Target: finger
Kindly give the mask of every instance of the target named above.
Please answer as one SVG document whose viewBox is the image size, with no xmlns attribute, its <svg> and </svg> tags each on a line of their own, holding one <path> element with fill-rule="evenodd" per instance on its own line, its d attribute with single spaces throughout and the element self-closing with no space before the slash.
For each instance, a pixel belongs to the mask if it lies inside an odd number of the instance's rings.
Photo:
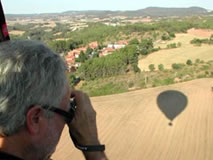
<svg viewBox="0 0 213 160">
<path fill-rule="evenodd" d="M 77 91 L 76 90 L 72 90 L 71 95 L 70 97 L 73 98 L 75 97 Z"/>
</svg>

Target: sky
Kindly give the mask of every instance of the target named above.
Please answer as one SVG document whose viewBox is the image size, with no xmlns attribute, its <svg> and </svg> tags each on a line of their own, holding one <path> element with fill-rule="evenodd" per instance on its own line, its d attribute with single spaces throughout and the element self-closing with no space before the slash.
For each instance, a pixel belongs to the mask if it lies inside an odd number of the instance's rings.
<svg viewBox="0 0 213 160">
<path fill-rule="evenodd" d="M 122 10 L 122 11 L 127 10 L 134 10 L 143 9 L 147 7 L 182 7 L 186 8 L 187 7 L 196 6 L 211 10 L 213 10 L 213 0 L 149 0 L 103 0 L 50 0 L 0 0 L 2 3 L 4 10 L 5 14 L 20 14 L 43 13 L 58 13 L 66 11 L 75 10 L 75 11 L 84 10 Z"/>
</svg>

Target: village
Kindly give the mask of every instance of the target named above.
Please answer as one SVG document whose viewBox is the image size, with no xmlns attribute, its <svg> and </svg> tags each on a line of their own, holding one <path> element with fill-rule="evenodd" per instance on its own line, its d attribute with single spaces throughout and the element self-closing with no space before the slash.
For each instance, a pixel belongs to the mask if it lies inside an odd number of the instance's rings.
<svg viewBox="0 0 213 160">
<path fill-rule="evenodd" d="M 93 50 L 97 49 L 99 45 L 97 41 L 95 41 L 90 43 L 87 46 L 79 48 L 69 51 L 65 57 L 65 60 L 68 66 L 69 71 L 74 71 L 82 64 L 79 62 L 75 60 L 79 58 L 79 57 L 82 52 L 85 53 L 89 47 L 90 48 Z M 116 41 L 118 42 L 108 44 L 107 46 L 102 49 L 98 51 L 98 57 L 106 56 L 113 53 L 114 51 L 119 50 L 129 44 L 127 40 L 119 40 L 121 41 Z M 93 52 L 90 54 L 92 55 L 95 53 Z"/>
</svg>

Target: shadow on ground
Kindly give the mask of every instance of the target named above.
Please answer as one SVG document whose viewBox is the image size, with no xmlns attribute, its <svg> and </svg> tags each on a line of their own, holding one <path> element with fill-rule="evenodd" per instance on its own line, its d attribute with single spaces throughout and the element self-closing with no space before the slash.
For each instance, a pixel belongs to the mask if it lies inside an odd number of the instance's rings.
<svg viewBox="0 0 213 160">
<path fill-rule="evenodd" d="M 180 91 L 172 90 L 168 90 L 163 92 L 162 92 L 158 95 L 157 99 L 157 103 L 159 108 L 168 119 L 170 120 L 169 125 L 172 126 L 172 121 L 182 112 L 183 112 L 186 107 L 188 103 L 187 97 L 181 92 Z"/>
</svg>

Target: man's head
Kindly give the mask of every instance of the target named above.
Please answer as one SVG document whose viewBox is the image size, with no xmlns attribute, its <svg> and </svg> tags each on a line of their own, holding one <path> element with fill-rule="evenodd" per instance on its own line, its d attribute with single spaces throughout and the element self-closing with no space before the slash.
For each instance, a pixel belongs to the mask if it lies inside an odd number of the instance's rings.
<svg viewBox="0 0 213 160">
<path fill-rule="evenodd" d="M 12 41 L 4 42 L 0 44 L 0 135 L 5 136 L 10 136 L 15 134 L 21 129 L 25 127 L 26 123 L 26 115 L 29 109 L 34 105 L 39 105 L 60 106 L 61 101 L 67 90 L 67 85 L 65 73 L 66 68 L 64 63 L 60 56 L 56 54 L 46 46 L 42 43 L 37 41 L 20 40 L 18 41 Z M 51 117 L 51 111 L 45 114 Z"/>
</svg>

